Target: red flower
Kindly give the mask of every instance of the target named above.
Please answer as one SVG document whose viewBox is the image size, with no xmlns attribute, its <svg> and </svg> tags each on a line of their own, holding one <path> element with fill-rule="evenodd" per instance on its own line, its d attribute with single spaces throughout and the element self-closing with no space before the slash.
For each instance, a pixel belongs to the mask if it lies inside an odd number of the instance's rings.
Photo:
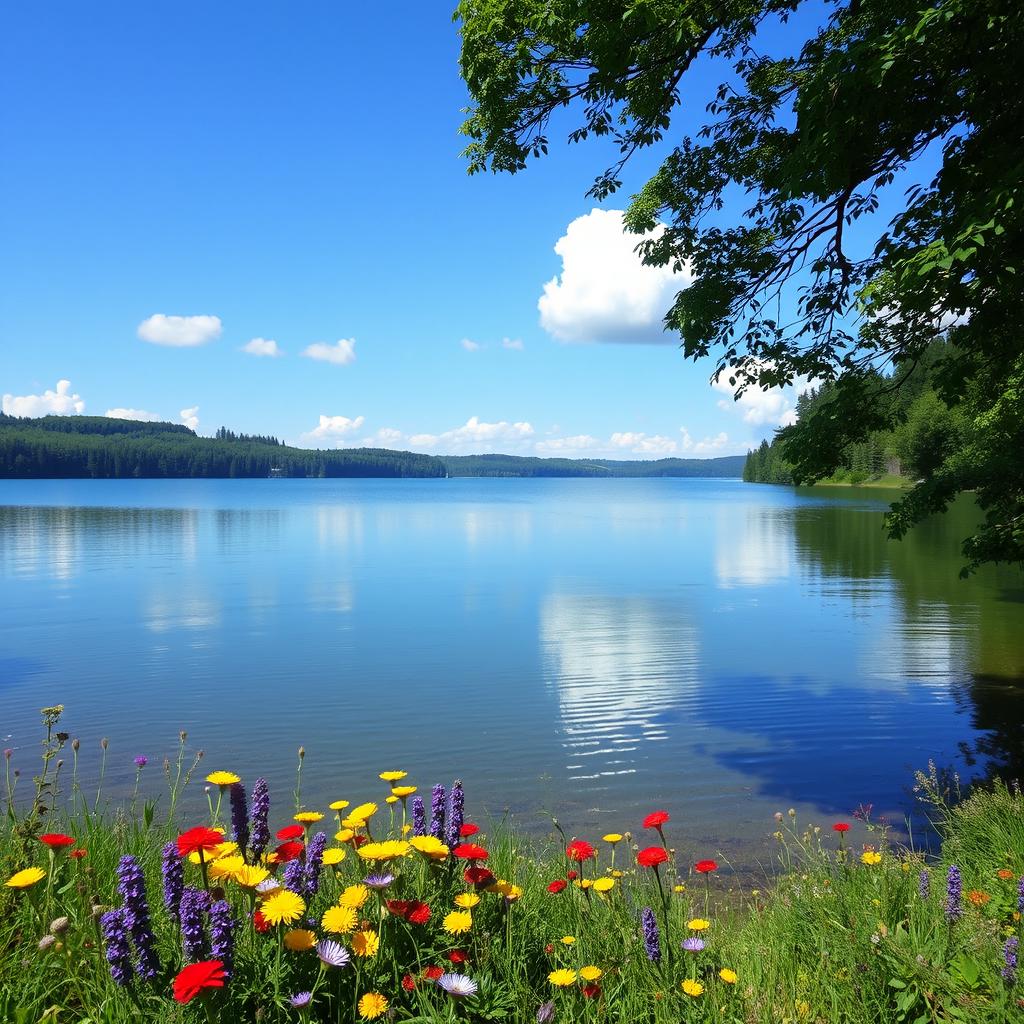
<svg viewBox="0 0 1024 1024">
<path fill-rule="evenodd" d="M 452 853 L 459 858 L 473 861 L 482 860 L 487 860 L 489 856 L 488 851 L 476 844 L 472 844 L 462 843 L 455 847 Z"/>
<path fill-rule="evenodd" d="M 264 917 L 261 911 L 257 909 L 253 915 L 253 923 L 255 931 L 259 933 L 264 933 L 270 930 L 270 925 Z"/>
<path fill-rule="evenodd" d="M 386 905 L 390 912 L 414 924 L 425 924 L 431 918 L 431 910 L 428 904 L 417 900 L 387 900 Z"/>
<path fill-rule="evenodd" d="M 637 862 L 640 866 L 645 867 L 655 868 L 669 859 L 668 854 L 662 847 L 648 847 L 638 853 L 637 858 Z"/>
<path fill-rule="evenodd" d="M 179 835 L 177 842 L 179 855 L 184 857 L 192 853 L 214 850 L 224 842 L 223 834 L 205 826 L 198 826 Z"/>
<path fill-rule="evenodd" d="M 469 838 L 477 834 L 480 830 L 479 826 L 473 823 L 467 822 L 460 827 L 460 838 Z"/>
<path fill-rule="evenodd" d="M 593 998 L 600 995 L 601 990 L 600 986 L 594 983 L 590 983 L 582 987 L 582 993 L 585 998 Z"/>
<path fill-rule="evenodd" d="M 39 836 L 39 841 L 54 850 L 75 845 L 76 840 L 72 837 L 63 834 L 55 833 L 49 833 Z"/>
<path fill-rule="evenodd" d="M 445 973 L 443 968 L 438 966 L 430 966 L 424 969 L 424 977 L 429 980 L 436 980 L 442 976 Z"/>
<path fill-rule="evenodd" d="M 457 949 L 451 951 L 448 955 L 449 961 L 453 964 L 460 964 L 466 962 L 468 959 L 468 954 L 461 950 Z"/>
<path fill-rule="evenodd" d="M 833 830 L 839 833 L 844 833 L 849 831 L 850 825 L 844 822 L 837 822 L 832 826 Z"/>
<path fill-rule="evenodd" d="M 592 845 L 585 841 L 581 840 L 574 840 L 567 845 L 566 854 L 569 859 L 580 862 L 596 857 L 596 851 Z"/>
<path fill-rule="evenodd" d="M 571 870 L 567 872 L 567 876 L 568 880 L 572 881 L 578 879 L 578 874 L 575 870 Z"/>
<path fill-rule="evenodd" d="M 79 859 L 87 855 L 87 850 L 84 848 L 77 848 L 69 852 L 69 857 L 76 859 Z"/>
<path fill-rule="evenodd" d="M 562 892 L 567 886 L 567 881 L 559 879 L 552 882 L 547 886 L 547 890 L 551 893 L 555 893 L 556 894 Z"/>
<path fill-rule="evenodd" d="M 648 828 L 660 829 L 662 825 L 670 820 L 670 816 L 668 812 L 661 810 L 657 810 L 647 815 L 643 821 L 643 827 Z"/>
<path fill-rule="evenodd" d="M 297 859 L 303 855 L 305 848 L 303 843 L 296 841 L 289 841 L 279 845 L 274 851 L 278 859 L 278 863 L 286 863 Z"/>
<path fill-rule="evenodd" d="M 466 868 L 464 872 L 464 878 L 467 883 L 479 887 L 484 887 L 489 885 L 496 881 L 494 874 L 488 868 L 475 865 Z"/>
<path fill-rule="evenodd" d="M 361 834 L 358 834 L 353 837 L 351 841 L 356 848 L 357 848 L 369 841 L 367 837 Z"/>
<path fill-rule="evenodd" d="M 407 991 L 413 991 L 415 988 L 415 980 L 412 975 L 407 973 L 402 977 L 402 987 Z"/>
<path fill-rule="evenodd" d="M 695 869 L 698 873 L 705 874 L 716 871 L 719 868 L 717 862 L 712 859 L 698 861 L 695 865 Z"/>
<path fill-rule="evenodd" d="M 174 980 L 173 989 L 174 999 L 180 1003 L 187 1003 L 204 990 L 210 988 L 222 988 L 224 984 L 224 963 L 219 960 L 210 960 L 187 965 L 179 973 Z"/>
<path fill-rule="evenodd" d="M 554 953 L 554 945 L 549 943 L 545 947 L 545 953 L 549 955 Z"/>
<path fill-rule="evenodd" d="M 299 824 L 294 824 L 283 827 L 276 832 L 276 838 L 281 841 L 294 840 L 304 835 L 304 827 Z"/>
</svg>

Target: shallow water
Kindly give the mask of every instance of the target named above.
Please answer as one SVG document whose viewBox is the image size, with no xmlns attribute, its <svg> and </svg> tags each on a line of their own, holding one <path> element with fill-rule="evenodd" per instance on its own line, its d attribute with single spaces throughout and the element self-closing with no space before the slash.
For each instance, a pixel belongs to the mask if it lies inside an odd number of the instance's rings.
<svg viewBox="0 0 1024 1024">
<path fill-rule="evenodd" d="M 975 512 L 967 502 L 897 544 L 885 541 L 880 520 L 888 494 L 873 489 L 796 490 L 720 480 L 460 480 L 0 481 L 0 732 L 27 776 L 34 774 L 42 704 L 66 704 L 65 729 L 82 740 L 82 772 L 93 771 L 101 737 L 110 737 L 108 779 L 114 787 L 130 785 L 135 754 L 150 756 L 142 785 L 158 788 L 160 762 L 187 728 L 190 748 L 204 748 L 203 771 L 228 767 L 249 779 L 264 773 L 282 798 L 293 790 L 297 747 L 307 749 L 302 794 L 306 803 L 383 796 L 376 772 L 401 766 L 421 785 L 464 777 L 473 815 L 511 811 L 528 827 L 543 827 L 547 809 L 574 831 L 626 830 L 655 805 L 672 810 L 679 846 L 749 858 L 773 826 L 771 812 L 791 806 L 825 824 L 865 802 L 899 820 L 908 806 L 912 772 L 930 758 L 974 772 L 993 759 L 1023 763 L 1024 587 L 1017 571 L 988 571 L 960 581 L 958 545 Z"/>
</svg>

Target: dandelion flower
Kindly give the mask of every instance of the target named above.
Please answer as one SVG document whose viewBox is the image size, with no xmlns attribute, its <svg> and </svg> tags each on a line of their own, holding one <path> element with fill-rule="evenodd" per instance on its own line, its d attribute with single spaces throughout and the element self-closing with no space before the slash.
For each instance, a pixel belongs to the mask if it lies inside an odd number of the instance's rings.
<svg viewBox="0 0 1024 1024">
<path fill-rule="evenodd" d="M 468 932 L 472 926 L 472 916 L 470 912 L 466 911 L 452 911 L 444 917 L 443 925 L 444 929 L 450 934 L 456 935 Z"/>
<path fill-rule="evenodd" d="M 37 867 L 29 867 L 19 871 L 9 878 L 5 884 L 8 887 L 18 889 L 26 889 L 36 884 L 46 876 L 46 872 L 42 869 Z"/>
<path fill-rule="evenodd" d="M 450 849 L 439 839 L 431 835 L 412 836 L 408 842 L 416 851 L 433 860 L 442 860 L 446 858 Z"/>
<path fill-rule="evenodd" d="M 622 834 L 616 833 L 610 833 L 603 836 L 602 839 L 609 844 L 614 845 L 621 841 L 623 837 Z"/>
<path fill-rule="evenodd" d="M 704 987 L 701 983 L 691 979 L 687 979 L 682 982 L 681 988 L 683 992 L 689 996 L 696 998 L 702 995 L 704 991 Z"/>
<path fill-rule="evenodd" d="M 358 853 L 361 858 L 367 860 L 387 862 L 402 857 L 408 856 L 411 851 L 411 847 L 409 843 L 403 840 L 388 840 L 381 842 L 369 842 L 359 847 Z"/>
<path fill-rule="evenodd" d="M 338 905 L 361 909 L 364 905 L 369 895 L 368 889 L 363 884 L 356 884 L 347 886 L 338 899 Z"/>
<path fill-rule="evenodd" d="M 579 977 L 588 982 L 594 982 L 602 977 L 603 971 L 595 965 L 583 966 L 579 971 Z"/>
<path fill-rule="evenodd" d="M 602 877 L 594 880 L 593 885 L 594 890 L 602 894 L 611 891 L 615 885 L 615 879 L 608 877 Z"/>
<path fill-rule="evenodd" d="M 358 1008 L 360 1014 L 364 1019 L 371 1020 L 381 1016 L 387 1010 L 388 1002 L 385 996 L 378 992 L 373 991 L 365 994 L 359 999 Z"/>
<path fill-rule="evenodd" d="M 379 937 L 376 931 L 368 929 L 356 932 L 353 936 L 351 942 L 352 951 L 358 956 L 364 958 L 368 958 L 374 956 L 377 952 L 379 948 Z"/>
<path fill-rule="evenodd" d="M 281 924 L 291 924 L 300 918 L 306 909 L 305 901 L 298 895 L 288 890 L 283 889 L 276 892 L 264 901 L 260 908 L 262 915 L 268 924 L 275 926 Z"/>
<path fill-rule="evenodd" d="M 241 780 L 239 776 L 231 772 L 223 771 L 214 771 L 206 776 L 206 780 L 209 784 L 221 787 L 227 787 L 240 782 Z"/>
<path fill-rule="evenodd" d="M 322 862 L 325 866 L 335 866 L 345 859 L 346 855 L 346 851 L 341 848 L 331 848 L 324 851 Z"/>
<path fill-rule="evenodd" d="M 458 907 L 466 910 L 470 910 L 480 902 L 480 896 L 474 893 L 460 893 L 455 897 L 454 902 Z"/>
<path fill-rule="evenodd" d="M 687 921 L 687 927 L 693 931 L 702 931 L 710 927 L 710 922 L 708 920 L 700 918 L 695 918 Z"/>
<path fill-rule="evenodd" d="M 551 984 L 557 987 L 568 987 L 574 985 L 577 980 L 577 971 L 563 968 L 552 971 L 548 977 Z"/>
<path fill-rule="evenodd" d="M 265 868 L 261 866 L 244 864 L 234 872 L 233 878 L 235 882 L 244 888 L 254 888 L 269 877 L 269 871 Z"/>
<path fill-rule="evenodd" d="M 350 802 L 346 800 L 336 800 L 329 805 L 329 809 L 337 812 L 338 811 L 348 808 L 350 806 Z"/>
<path fill-rule="evenodd" d="M 569 935 L 565 935 L 559 940 L 563 945 L 570 946 L 576 942 L 576 937 Z"/>
<path fill-rule="evenodd" d="M 316 942 L 316 936 L 312 931 L 305 929 L 290 929 L 284 933 L 283 940 L 285 947 L 292 951 L 304 951 L 313 948 Z"/>
<path fill-rule="evenodd" d="M 404 786 L 392 787 L 392 795 L 400 799 L 405 799 L 417 792 L 417 787 L 408 785 Z"/>
<path fill-rule="evenodd" d="M 731 985 L 735 984 L 738 979 L 738 975 L 733 969 L 727 968 L 722 968 L 719 972 L 719 976 L 724 983 Z"/>
<path fill-rule="evenodd" d="M 342 843 L 351 842 L 355 835 L 355 833 L 352 828 L 346 827 L 337 832 L 335 835 L 335 840 Z"/>
<path fill-rule="evenodd" d="M 882 854 L 876 851 L 870 850 L 862 852 L 860 859 L 863 864 L 868 865 L 876 865 L 880 863 L 882 859 Z"/>
<path fill-rule="evenodd" d="M 405 778 L 409 774 L 405 771 L 398 770 L 394 771 L 387 771 L 379 773 L 379 778 L 387 782 L 391 783 L 399 781 Z"/>
<path fill-rule="evenodd" d="M 350 816 L 362 820 L 364 823 L 378 811 L 378 805 L 373 802 L 367 802 L 357 806 L 350 811 Z"/>
<path fill-rule="evenodd" d="M 356 910 L 350 906 L 332 906 L 324 912 L 321 923 L 324 930 L 328 932 L 340 934 L 347 934 L 355 930 L 358 923 L 358 916 Z"/>
<path fill-rule="evenodd" d="M 388 804 L 393 804 L 397 803 L 399 798 L 392 793 L 385 798 L 385 802 Z"/>
<path fill-rule="evenodd" d="M 292 819 L 299 823 L 308 824 L 315 823 L 321 821 L 324 817 L 323 813 L 314 811 L 304 811 L 296 813 Z"/>
</svg>

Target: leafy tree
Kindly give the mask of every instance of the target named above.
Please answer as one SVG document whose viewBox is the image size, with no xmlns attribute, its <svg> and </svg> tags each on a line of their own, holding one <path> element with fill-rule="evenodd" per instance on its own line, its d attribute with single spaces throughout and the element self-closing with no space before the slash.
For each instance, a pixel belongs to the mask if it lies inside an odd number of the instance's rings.
<svg viewBox="0 0 1024 1024">
<path fill-rule="evenodd" d="M 796 482 L 813 482 L 836 471 L 852 445 L 898 425 L 906 404 L 891 401 L 936 339 L 948 331 L 953 340 L 934 376 L 934 389 L 949 409 L 961 407 L 973 430 L 973 460 L 946 460 L 934 470 L 939 484 L 909 494 L 889 518 L 895 536 L 966 489 L 976 489 L 987 520 L 964 546 L 971 561 L 1024 559 L 1024 507 L 1020 447 L 1008 452 L 987 445 L 1008 442 L 1024 416 L 1024 394 L 1009 383 L 1024 376 L 1022 296 L 1017 276 L 1024 233 L 1024 18 L 1010 0 L 634 0 L 461 0 L 462 71 L 473 100 L 464 127 L 470 171 L 518 171 L 547 151 L 550 127 L 575 113 L 568 140 L 602 137 L 616 146 L 615 161 L 597 175 L 589 194 L 603 200 L 621 187 L 624 165 L 640 150 L 665 143 L 664 161 L 628 206 L 626 225 L 639 234 L 667 226 L 640 245 L 647 263 L 679 268 L 688 263 L 696 277 L 666 313 L 666 327 L 680 333 L 687 358 L 711 357 L 736 390 L 785 386 L 802 377 L 827 388 L 827 395 L 786 434 L 785 453 Z M 723 80 L 699 131 L 667 141 L 696 61 L 722 67 Z M 759 52 L 759 29 L 781 21 L 790 51 L 775 55 Z M 879 216 L 882 201 L 898 207 L 891 220 Z"/>
</svg>

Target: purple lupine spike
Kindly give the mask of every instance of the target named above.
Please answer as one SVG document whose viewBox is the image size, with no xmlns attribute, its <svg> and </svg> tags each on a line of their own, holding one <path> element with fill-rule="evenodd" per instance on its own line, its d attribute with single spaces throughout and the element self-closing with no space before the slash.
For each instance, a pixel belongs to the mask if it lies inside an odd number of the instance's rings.
<svg viewBox="0 0 1024 1024">
<path fill-rule="evenodd" d="M 282 878 L 284 887 L 294 893 L 300 895 L 304 892 L 305 884 L 305 865 L 302 859 L 297 858 L 288 862 L 285 868 Z"/>
<path fill-rule="evenodd" d="M 180 905 L 180 918 L 183 952 L 185 959 L 190 962 L 197 962 L 205 959 L 206 945 L 206 938 L 204 930 L 204 915 L 210 904 L 210 897 L 206 891 L 189 887 L 184 890 Z"/>
<path fill-rule="evenodd" d="M 641 915 L 643 935 L 647 958 L 654 962 L 660 962 L 661 956 L 659 932 L 657 922 L 653 910 L 649 908 L 644 908 Z"/>
<path fill-rule="evenodd" d="M 164 903 L 168 912 L 176 922 L 179 918 L 181 897 L 184 887 L 184 867 L 183 862 L 178 852 L 176 843 L 172 841 L 164 845 L 162 852 L 162 868 Z"/>
<path fill-rule="evenodd" d="M 229 787 L 233 839 L 238 844 L 239 852 L 244 856 L 249 843 L 249 817 L 245 790 L 241 782 L 236 782 Z"/>
<path fill-rule="evenodd" d="M 432 789 L 430 834 L 437 839 L 441 839 L 444 833 L 445 811 L 446 794 L 445 787 L 440 784 L 435 784 Z"/>
<path fill-rule="evenodd" d="M 1024 876 L 1021 876 L 1018 883 L 1018 894 L 1017 907 L 1018 913 L 1024 914 Z"/>
<path fill-rule="evenodd" d="M 324 852 L 327 845 L 328 838 L 326 832 L 317 832 L 309 841 L 306 852 L 303 888 L 303 894 L 307 901 L 318 893 Z"/>
<path fill-rule="evenodd" d="M 426 833 L 426 826 L 425 807 L 422 797 L 417 795 L 412 798 L 412 808 L 413 836 L 424 836 Z"/>
<path fill-rule="evenodd" d="M 212 904 L 209 911 L 210 925 L 210 959 L 223 961 L 225 977 L 230 979 L 233 965 L 234 939 L 234 932 L 235 922 L 228 901 L 221 899 Z"/>
<path fill-rule="evenodd" d="M 464 822 L 464 795 L 461 781 L 456 779 L 450 791 L 445 828 L 445 842 L 449 849 L 454 849 L 461 841 L 461 829 Z"/>
<path fill-rule="evenodd" d="M 1018 962 L 1018 949 L 1019 941 L 1016 936 L 1011 936 L 1006 939 L 1004 946 L 1004 965 L 1001 972 L 1002 977 L 1009 985 L 1013 985 L 1016 981 Z"/>
<path fill-rule="evenodd" d="M 152 980 L 159 973 L 160 963 L 155 947 L 155 939 L 151 925 L 143 873 L 134 857 L 126 854 L 121 859 L 117 868 L 118 888 L 124 902 L 125 922 L 131 934 L 136 953 L 136 969 L 139 976 L 145 980 Z"/>
<path fill-rule="evenodd" d="M 269 825 L 270 798 L 268 786 L 264 778 L 258 778 L 253 787 L 251 803 L 250 835 L 249 844 L 254 860 L 258 861 L 268 846 L 271 836 Z"/>
<path fill-rule="evenodd" d="M 107 911 L 102 915 L 100 922 L 106 948 L 105 954 L 111 975 L 115 983 L 121 986 L 126 986 L 132 978 L 133 972 L 130 943 L 125 911 L 121 909 Z"/>
<path fill-rule="evenodd" d="M 948 921 L 952 923 L 958 920 L 963 915 L 962 898 L 962 884 L 961 873 L 956 865 L 950 865 L 947 878 L 947 894 L 945 902 L 945 915 Z"/>
<path fill-rule="evenodd" d="M 922 869 L 919 874 L 919 882 L 918 886 L 920 899 L 923 901 L 928 901 L 930 894 L 930 875 L 926 869 Z"/>
</svg>

